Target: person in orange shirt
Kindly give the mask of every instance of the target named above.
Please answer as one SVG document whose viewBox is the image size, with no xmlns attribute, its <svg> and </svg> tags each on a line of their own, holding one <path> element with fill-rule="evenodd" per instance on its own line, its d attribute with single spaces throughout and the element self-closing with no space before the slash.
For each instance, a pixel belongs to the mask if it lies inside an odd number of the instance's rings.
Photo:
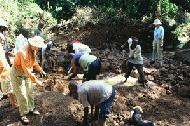
<svg viewBox="0 0 190 126">
<path fill-rule="evenodd" d="M 1 90 L 3 95 L 5 96 L 7 95 L 12 108 L 15 108 L 17 106 L 16 103 L 16 99 L 14 94 L 13 91 L 12 85 L 10 81 L 10 67 L 6 59 L 5 55 L 6 54 L 2 52 L 6 52 L 3 49 L 3 47 L 0 43 L 0 53 L 1 51 L 0 56 L 0 76 Z"/>
<path fill-rule="evenodd" d="M 47 46 L 44 44 L 44 40 L 42 37 L 38 36 L 34 36 L 34 37 L 28 39 L 29 44 L 16 53 L 12 69 L 10 75 L 11 75 L 11 79 L 13 86 L 13 90 L 15 93 L 19 107 L 19 111 L 21 118 L 20 118 L 22 123 L 27 124 L 29 123 L 29 119 L 27 117 L 28 114 L 32 114 L 37 115 L 41 114 L 35 109 L 34 103 L 33 88 L 31 80 L 37 84 L 37 86 L 42 86 L 42 82 L 36 78 L 36 77 L 32 72 L 32 68 L 33 68 L 40 72 L 41 74 L 46 75 L 46 74 L 43 70 L 39 65 L 36 60 L 36 53 L 38 50 L 38 48 L 41 48 Z"/>
</svg>

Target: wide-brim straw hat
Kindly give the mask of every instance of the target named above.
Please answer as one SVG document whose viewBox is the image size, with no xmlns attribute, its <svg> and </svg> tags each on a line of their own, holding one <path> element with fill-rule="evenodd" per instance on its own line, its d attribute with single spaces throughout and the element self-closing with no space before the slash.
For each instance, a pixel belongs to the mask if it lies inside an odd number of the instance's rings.
<svg viewBox="0 0 190 126">
<path fill-rule="evenodd" d="M 8 28 L 6 21 L 4 19 L 0 18 L 0 25 L 1 27 L 5 27 Z"/>
<path fill-rule="evenodd" d="M 29 44 L 36 47 L 41 48 L 45 48 L 48 46 L 44 43 L 44 39 L 42 37 L 38 36 L 34 36 L 34 37 L 28 39 Z"/>
<path fill-rule="evenodd" d="M 156 25 L 158 25 L 162 24 L 160 20 L 159 19 L 155 19 L 153 24 Z"/>
</svg>

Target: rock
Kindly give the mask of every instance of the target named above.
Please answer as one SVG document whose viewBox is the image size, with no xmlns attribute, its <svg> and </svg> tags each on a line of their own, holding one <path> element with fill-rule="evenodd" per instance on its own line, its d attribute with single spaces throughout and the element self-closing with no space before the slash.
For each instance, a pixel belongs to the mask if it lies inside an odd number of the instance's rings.
<svg viewBox="0 0 190 126">
<path fill-rule="evenodd" d="M 121 126 L 115 121 L 113 122 L 114 126 Z"/>
<path fill-rule="evenodd" d="M 148 75 L 147 79 L 151 81 L 155 80 L 154 79 L 154 77 L 150 75 Z"/>
<path fill-rule="evenodd" d="M 109 70 L 110 66 L 111 66 L 109 62 L 102 62 L 101 65 L 101 70 L 104 71 Z"/>
<path fill-rule="evenodd" d="M 173 74 L 169 74 L 168 77 L 170 80 L 174 80 L 175 76 Z"/>
<path fill-rule="evenodd" d="M 169 95 L 173 93 L 169 90 L 166 90 L 166 94 Z"/>
<path fill-rule="evenodd" d="M 118 126 L 123 126 L 125 124 L 124 121 L 122 121 L 118 124 L 121 124 Z"/>
<path fill-rule="evenodd" d="M 180 86 L 180 88 L 179 86 L 177 90 L 178 94 L 179 95 L 185 97 L 189 97 L 190 95 L 190 87 L 188 86 Z"/>
<path fill-rule="evenodd" d="M 176 78 L 180 81 L 183 81 L 184 79 L 183 75 L 181 75 Z"/>
</svg>

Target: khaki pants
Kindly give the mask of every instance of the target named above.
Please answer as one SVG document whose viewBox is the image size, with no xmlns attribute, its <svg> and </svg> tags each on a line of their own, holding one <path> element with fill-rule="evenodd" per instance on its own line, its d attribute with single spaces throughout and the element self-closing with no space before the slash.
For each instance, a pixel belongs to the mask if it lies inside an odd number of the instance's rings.
<svg viewBox="0 0 190 126">
<path fill-rule="evenodd" d="M 163 46 L 162 48 L 160 44 L 162 43 L 158 40 L 154 40 L 152 44 L 153 47 L 152 58 L 153 61 L 158 61 L 160 64 L 161 66 L 163 63 Z"/>
<path fill-rule="evenodd" d="M 0 81 L 1 85 L 1 88 L 3 95 L 6 95 L 10 93 L 13 93 L 13 90 L 12 85 L 10 81 L 10 79 L 8 76 L 7 78 Z"/>
<path fill-rule="evenodd" d="M 20 115 L 23 116 L 29 112 L 29 111 L 33 111 L 34 107 L 34 103 L 33 88 L 30 78 L 27 77 L 26 74 L 19 70 L 15 67 L 12 67 L 11 70 L 10 75 L 13 86 L 13 90 L 16 96 L 17 101 L 19 108 Z"/>
</svg>

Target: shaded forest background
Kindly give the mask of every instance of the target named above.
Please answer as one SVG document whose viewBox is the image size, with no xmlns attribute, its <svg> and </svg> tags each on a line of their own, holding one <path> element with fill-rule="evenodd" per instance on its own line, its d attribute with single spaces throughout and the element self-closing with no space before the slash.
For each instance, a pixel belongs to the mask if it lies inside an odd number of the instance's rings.
<svg viewBox="0 0 190 126">
<path fill-rule="evenodd" d="M 133 35 L 139 37 L 142 41 L 144 46 L 150 48 L 150 43 L 152 40 L 153 29 L 152 22 L 157 17 L 156 13 L 160 5 L 160 19 L 162 20 L 165 31 L 165 48 L 175 48 L 184 44 L 189 41 L 189 32 L 187 32 L 190 28 L 189 29 L 190 19 L 190 0 L 154 0 L 156 1 L 148 0 L 82 0 L 0 0 L 2 5 L 0 8 L 1 13 L 0 16 L 6 19 L 9 25 L 9 42 L 14 43 L 15 38 L 20 28 L 26 28 L 30 30 L 32 35 L 33 30 L 36 26 L 37 22 L 41 17 L 46 21 L 45 29 L 48 34 L 49 31 L 58 32 L 64 34 L 69 34 L 80 31 L 84 29 L 93 28 L 102 28 L 105 32 L 106 39 L 100 41 L 105 41 L 105 43 L 116 43 L 116 45 L 120 45 L 126 41 L 128 37 Z M 120 30 L 128 33 L 118 33 Z M 104 27 L 110 27 L 111 25 L 112 29 L 107 29 Z M 124 26 L 127 29 L 123 29 Z"/>
</svg>

